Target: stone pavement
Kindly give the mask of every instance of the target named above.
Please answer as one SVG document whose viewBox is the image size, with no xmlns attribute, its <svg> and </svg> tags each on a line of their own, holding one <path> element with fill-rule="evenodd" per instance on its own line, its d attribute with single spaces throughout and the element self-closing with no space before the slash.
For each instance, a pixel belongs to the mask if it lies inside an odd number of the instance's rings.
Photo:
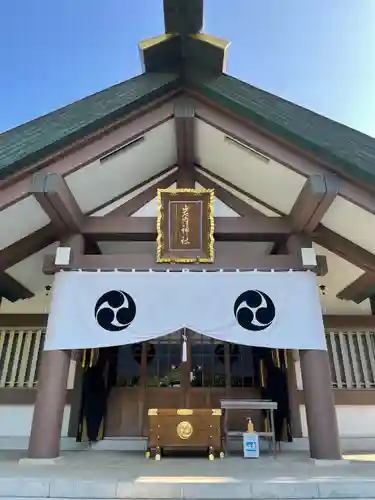
<svg viewBox="0 0 375 500">
<path fill-rule="evenodd" d="M 245 460 L 240 457 L 228 457 L 223 460 L 210 461 L 202 457 L 167 457 L 159 462 L 146 460 L 142 454 L 118 452 L 88 451 L 65 452 L 55 465 L 43 465 L 17 464 L 22 455 L 18 452 L 0 452 L 0 498 L 37 499 L 51 498 L 58 499 L 68 498 L 91 499 L 207 499 L 302 499 L 375 498 L 375 456 L 365 456 L 363 461 L 357 461 L 358 457 L 331 465 L 317 465 L 309 459 L 306 453 L 280 453 L 276 459 L 265 454 L 256 460 Z"/>
</svg>

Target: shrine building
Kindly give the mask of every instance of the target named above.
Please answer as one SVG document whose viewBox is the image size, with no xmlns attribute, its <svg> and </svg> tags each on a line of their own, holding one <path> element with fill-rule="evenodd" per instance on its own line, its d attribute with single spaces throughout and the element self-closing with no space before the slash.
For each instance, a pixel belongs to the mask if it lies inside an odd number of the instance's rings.
<svg viewBox="0 0 375 500">
<path fill-rule="evenodd" d="M 28 448 L 28 458 L 55 458 L 71 442 L 128 440 L 130 448 L 147 447 L 149 413 L 165 409 L 220 409 L 224 401 L 273 401 L 278 404 L 273 431 L 277 441 L 305 442 L 313 459 L 340 459 L 345 439 L 368 440 L 375 435 L 375 245 L 375 139 L 227 75 L 228 41 L 203 33 L 203 0 L 164 0 L 165 33 L 140 43 L 142 74 L 1 134 L 0 139 L 0 448 Z M 256 431 L 269 437 L 269 423 L 260 409 L 229 414 L 227 436 L 246 430 L 245 417 L 251 417 Z"/>
</svg>

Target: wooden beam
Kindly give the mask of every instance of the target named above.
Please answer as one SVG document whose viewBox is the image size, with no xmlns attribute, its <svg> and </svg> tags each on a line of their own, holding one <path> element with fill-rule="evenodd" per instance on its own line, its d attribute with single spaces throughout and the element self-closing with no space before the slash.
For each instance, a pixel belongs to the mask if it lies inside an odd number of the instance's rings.
<svg viewBox="0 0 375 500">
<path fill-rule="evenodd" d="M 364 270 L 375 270 L 375 257 L 374 255 L 326 228 L 320 224 L 315 225 L 332 202 L 337 193 L 338 184 L 337 179 L 333 176 L 325 176 L 326 194 L 322 199 L 320 205 L 318 203 L 315 214 L 307 224 L 308 232 L 315 226 L 315 228 L 312 232 L 313 240 L 321 246 L 340 256 L 344 259 L 356 266 Z M 246 215 L 247 204 L 238 199 L 233 194 L 231 199 L 226 192 L 223 198 L 222 196 L 224 189 L 221 192 L 212 180 L 209 184 L 208 179 L 197 171 L 197 181 L 203 185 L 202 176 L 205 180 L 205 186 L 214 188 L 216 196 L 238 213 L 242 215 Z M 328 273 L 327 260 L 325 256 L 317 255 L 318 266 L 317 267 L 317 274 L 322 277 Z M 275 244 L 271 250 L 273 254 L 285 253 L 287 249 L 284 241 L 280 241 Z M 374 288 L 368 287 L 367 291 L 357 297 L 357 301 L 375 292 L 375 285 Z M 272 210 L 276 211 L 275 207 L 266 207 Z M 293 224 L 293 232 L 296 227 Z M 305 186 L 305 193 L 308 187 Z M 297 211 L 296 204 L 294 210 Z M 316 175 L 322 178 L 323 176 Z"/>
<path fill-rule="evenodd" d="M 105 210 L 105 214 L 112 213 L 120 207 L 118 204 L 115 209 L 111 210 L 109 208 L 121 199 L 127 198 L 129 201 L 134 198 L 137 194 L 142 192 L 147 189 L 150 185 L 159 181 L 164 175 L 168 175 L 178 168 L 174 165 L 168 167 L 154 175 L 124 191 L 118 195 L 111 199 L 88 211 L 85 215 L 89 216 L 94 215 Z M 120 206 L 124 206 L 126 202 Z"/>
<path fill-rule="evenodd" d="M 289 236 L 291 229 L 288 217 L 275 217 L 254 216 L 250 217 L 215 217 L 215 237 L 216 241 L 259 241 L 263 242 L 267 241 L 284 240 Z M 156 238 L 156 218 L 152 217 L 123 217 L 109 214 L 104 217 L 85 217 L 82 229 L 82 234 L 93 239 L 100 241 L 154 241 Z"/>
<path fill-rule="evenodd" d="M 314 242 L 334 253 L 356 266 L 366 271 L 369 270 L 375 272 L 375 256 L 369 252 L 365 250 L 339 235 L 326 228 L 319 223 L 311 235 Z M 327 177 L 327 193 L 330 193 L 322 204 L 329 203 L 329 196 L 336 192 L 338 184 L 334 176 Z M 323 256 L 317 255 L 318 265 L 318 274 L 324 276 L 328 271 L 326 258 Z M 286 252 L 285 241 L 279 241 L 273 246 L 272 253 L 276 254 Z M 239 214 L 242 207 L 238 205 L 235 209 L 233 204 L 232 207 Z M 276 212 L 278 211 L 273 207 L 267 206 L 267 208 Z M 235 186 L 230 186 L 239 191 L 241 190 Z M 223 201 L 230 206 L 228 202 L 223 199 Z M 219 180 L 225 182 L 224 178 Z M 198 171 L 197 176 L 201 175 Z M 238 198 L 234 197 L 235 201 Z M 375 294 L 375 291 L 370 292 Z M 260 200 L 253 200 L 258 202 Z"/>
<path fill-rule="evenodd" d="M 359 304 L 371 296 L 375 291 L 375 273 L 364 273 L 337 294 L 337 298 L 348 301 L 352 301 Z"/>
<path fill-rule="evenodd" d="M 82 224 L 85 217 L 83 213 L 69 188 L 65 180 L 61 175 L 53 173 L 38 173 L 33 176 L 31 183 L 30 191 L 51 220 L 51 224 L 54 229 L 56 234 L 62 237 L 76 233 L 80 233 Z M 100 253 L 100 249 L 94 240 L 88 240 L 87 244 L 93 253 Z"/>
<path fill-rule="evenodd" d="M 176 138 L 178 171 L 177 180 L 177 188 L 195 188 L 195 180 L 194 176 L 195 172 L 194 166 L 195 158 L 195 142 L 194 137 L 195 133 L 194 129 L 195 123 L 195 110 L 192 101 L 188 98 L 183 97 L 176 102 L 174 109 L 174 118 Z"/>
<path fill-rule="evenodd" d="M 188 264 L 180 265 L 176 264 L 172 266 L 175 271 L 182 268 L 199 269 L 242 269 L 251 270 L 255 269 L 262 270 L 286 271 L 291 269 L 298 270 L 305 270 L 306 268 L 302 266 L 301 259 L 294 255 L 259 255 L 258 253 L 250 254 L 238 254 L 234 256 L 229 252 L 218 253 L 215 258 L 215 264 Z M 64 266 L 64 270 L 74 270 L 78 269 L 93 270 L 136 269 L 140 270 L 157 269 L 171 269 L 171 264 L 157 264 L 154 253 L 139 253 L 137 254 L 120 254 L 84 255 L 74 256 L 68 267 Z M 54 263 L 55 255 L 47 255 L 44 260 L 43 271 L 47 274 L 53 274 L 62 269 Z"/>
<path fill-rule="evenodd" d="M 324 324 L 325 328 L 330 329 L 346 329 L 350 330 L 363 329 L 375 329 L 375 315 L 350 315 L 352 314 L 346 315 L 340 314 L 342 315 L 323 315 Z"/>
<path fill-rule="evenodd" d="M 5 273 L 5 270 L 17 264 L 31 255 L 38 252 L 56 241 L 54 229 L 51 225 L 48 225 L 5 248 L 0 251 L 0 296 L 2 295 L 8 300 L 12 302 L 21 299 L 27 299 L 33 297 L 34 293 L 29 290 L 7 273 Z"/>
<path fill-rule="evenodd" d="M 338 192 L 338 182 L 333 176 L 317 175 L 311 175 L 307 180 L 291 211 L 290 216 L 293 226 L 296 232 L 300 232 L 311 233 L 318 225 L 334 200 Z"/>
<path fill-rule="evenodd" d="M 177 181 L 177 171 L 173 171 L 168 175 L 129 200 L 122 205 L 118 207 L 104 216 L 105 217 L 109 217 L 121 215 L 123 217 L 129 217 L 135 213 L 139 210 L 145 205 L 154 199 L 157 195 L 157 189 L 166 189 L 170 186 Z"/>
<path fill-rule="evenodd" d="M 28 299 L 34 296 L 34 293 L 32 292 L 8 274 L 4 272 L 0 272 L 0 297 L 2 296 L 11 302 L 15 302 L 20 299 Z"/>
<path fill-rule="evenodd" d="M 36 199 L 42 208 L 50 218 L 52 224 L 57 231 L 75 232 L 79 232 L 84 216 L 79 206 L 65 181 L 60 174 L 48 173 L 37 173 L 32 178 L 31 185 L 29 191 Z"/>
<path fill-rule="evenodd" d="M 362 248 L 320 224 L 313 233 L 312 236 L 313 241 L 321 246 L 334 253 L 366 272 L 375 273 L 375 255 Z"/>
<path fill-rule="evenodd" d="M 236 196 L 213 180 L 197 171 L 196 172 L 196 181 L 206 189 L 214 189 L 215 193 L 215 197 L 239 215 L 243 217 L 257 217 L 268 218 L 264 214 Z M 270 241 L 266 241 L 264 244 L 264 254 L 270 254 L 274 246 L 274 242 Z"/>
<path fill-rule="evenodd" d="M 280 254 L 287 253 L 302 256 L 302 248 L 312 248 L 312 241 L 310 236 L 304 233 L 294 233 L 289 236 L 284 245 L 283 244 L 279 245 L 276 249 L 276 254 Z M 326 276 L 328 273 L 328 266 L 327 259 L 325 255 L 316 255 L 316 260 L 317 264 L 316 269 L 316 274 L 319 276 Z"/>
<path fill-rule="evenodd" d="M 184 165 L 178 167 L 176 183 L 178 189 L 195 189 L 195 169 L 193 164 L 187 164 L 189 165 Z"/>
<path fill-rule="evenodd" d="M 55 230 L 51 224 L 46 226 L 25 237 L 0 251 L 0 271 L 3 271 L 15 265 L 35 253 L 52 244 L 58 239 L 56 235 Z"/>
</svg>

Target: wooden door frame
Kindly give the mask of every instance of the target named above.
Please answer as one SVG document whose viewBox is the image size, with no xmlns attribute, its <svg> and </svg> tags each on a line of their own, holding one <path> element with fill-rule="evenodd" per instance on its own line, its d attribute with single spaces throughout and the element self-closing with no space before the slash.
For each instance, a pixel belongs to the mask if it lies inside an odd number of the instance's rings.
<svg viewBox="0 0 375 500">
<path fill-rule="evenodd" d="M 186 407 L 189 408 L 191 399 L 190 395 L 192 387 L 190 378 L 191 374 L 191 347 L 192 345 L 190 332 L 188 329 L 186 333 L 187 335 L 187 362 L 183 364 L 187 366 L 185 367 L 186 375 L 186 380 L 185 395 Z M 230 355 L 230 343 L 223 341 L 224 349 L 224 363 L 225 385 L 225 395 L 229 397 L 231 390 L 231 378 Z M 215 390 L 217 388 L 208 387 L 203 388 L 207 391 L 207 396 L 209 403 L 209 407 L 211 404 L 211 396 L 212 390 Z"/>
<path fill-rule="evenodd" d="M 151 341 L 146 341 L 142 343 L 142 352 L 140 376 L 139 394 L 138 413 L 138 426 L 140 435 L 145 435 L 145 431 L 147 427 L 147 416 L 146 412 L 147 396 L 147 362 L 148 344 L 153 342 Z M 187 361 L 180 364 L 180 387 L 171 389 L 176 394 L 178 390 L 180 394 L 179 400 L 180 402 L 180 408 L 189 408 L 190 378 L 190 370 L 191 362 L 189 344 L 189 336 L 188 331 L 186 331 L 187 339 Z M 181 361 L 182 359 L 182 346 L 183 342 L 181 340 Z"/>
</svg>

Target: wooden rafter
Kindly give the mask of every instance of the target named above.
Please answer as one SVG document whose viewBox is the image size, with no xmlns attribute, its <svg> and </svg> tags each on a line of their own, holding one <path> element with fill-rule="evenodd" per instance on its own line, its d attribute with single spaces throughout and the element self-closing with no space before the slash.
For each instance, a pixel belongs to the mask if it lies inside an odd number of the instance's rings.
<svg viewBox="0 0 375 500">
<path fill-rule="evenodd" d="M 336 179 L 332 176 L 320 175 L 313 175 L 308 178 L 291 211 L 290 216 L 293 226 L 297 232 L 303 232 L 311 234 L 318 225 L 334 200 L 338 192 L 338 184 Z"/>
<path fill-rule="evenodd" d="M 32 292 L 19 282 L 10 275 L 4 272 L 0 272 L 0 296 L 5 298 L 11 302 L 15 302 L 20 299 L 28 299 L 34 296 L 34 293 Z"/>
<path fill-rule="evenodd" d="M 375 271 L 375 255 L 362 248 L 350 241 L 327 228 L 319 223 L 310 235 L 313 241 L 324 248 L 336 254 L 357 267 L 371 273 Z M 262 204 L 268 209 L 282 216 L 276 208 L 268 205 L 248 194 L 245 194 L 251 199 L 258 203 Z M 214 174 L 210 173 L 211 176 L 221 182 L 226 184 L 241 193 L 241 189 L 225 181 L 225 179 L 220 178 Z M 291 234 L 295 232 L 293 224 L 291 220 L 288 221 L 292 228 Z M 200 175 L 198 171 L 196 175 Z"/>
<path fill-rule="evenodd" d="M 312 240 L 319 245 L 336 254 L 359 268 L 371 273 L 375 273 L 375 255 L 362 248 L 343 237 L 335 233 L 322 225 L 319 225 L 312 235 Z"/>
<path fill-rule="evenodd" d="M 0 251 L 0 271 L 4 271 L 13 266 L 32 255 L 40 251 L 55 242 L 57 238 L 56 237 L 55 231 L 51 224 L 50 224 L 42 228 L 21 239 L 9 246 L 1 250 Z"/>
<path fill-rule="evenodd" d="M 56 237 L 65 237 L 72 234 L 80 234 L 83 221 L 85 217 L 74 196 L 68 186 L 65 180 L 61 175 L 53 173 L 37 173 L 32 177 L 29 192 L 33 195 L 50 219 L 52 228 L 54 229 Z M 101 253 L 94 239 L 87 242 L 94 253 Z"/>
<path fill-rule="evenodd" d="M 215 189 L 215 196 L 226 205 L 239 215 L 245 217 L 250 217 L 257 216 L 265 218 L 268 217 L 263 214 L 248 204 L 244 201 L 234 195 L 229 191 L 221 186 L 216 182 L 204 175 L 199 172 L 196 172 L 196 180 L 199 184 L 208 189 Z"/>
<path fill-rule="evenodd" d="M 0 251 L 0 281 L 2 290 L 0 293 L 6 298 L 11 301 L 33 297 L 34 294 L 4 271 L 17 264 L 31 255 L 38 252 L 56 241 L 55 230 L 51 225 L 48 225 L 5 248 Z"/>
<path fill-rule="evenodd" d="M 369 273 L 370 277 L 374 272 L 374 284 L 367 288 L 367 293 L 364 289 L 361 294 L 355 295 L 349 295 L 350 290 L 345 293 L 346 300 L 353 300 L 357 295 L 357 300 L 364 300 L 369 293 L 374 293 L 375 285 L 375 255 L 369 252 L 320 224 L 319 223 L 311 233 L 311 237 L 313 241 L 322 247 L 341 257 L 348 262 Z M 337 189 L 338 184 L 337 177 L 329 176 L 329 186 L 327 190 L 329 194 L 327 201 L 333 197 Z M 220 182 L 226 184 L 238 192 L 242 192 L 240 188 L 231 184 L 212 173 L 207 172 L 211 177 L 216 178 Z M 327 270 L 323 271 L 326 264 L 318 254 L 318 266 L 321 270 L 322 275 L 326 274 Z M 283 241 L 275 244 L 272 253 L 282 252 Z M 275 208 L 263 203 L 266 208 L 276 213 L 281 214 Z M 247 196 L 256 202 L 262 204 L 262 200 L 254 199 L 251 195 L 247 194 Z M 364 277 L 360 283 L 372 283 L 368 276 L 365 281 Z M 356 291 L 360 290 L 357 286 L 350 289 Z M 337 296 L 344 298 L 341 291 Z M 290 222 L 293 228 L 292 232 L 295 231 L 292 220 Z M 228 199 L 223 201 L 229 206 Z M 235 211 L 239 212 L 239 206 Z M 199 171 L 196 176 L 200 176 Z M 237 200 L 235 195 L 233 199 Z"/>
<path fill-rule="evenodd" d="M 338 293 L 337 296 L 340 299 L 349 301 L 353 301 L 358 304 L 369 297 L 369 295 L 375 291 L 375 273 L 364 273 Z"/>
<path fill-rule="evenodd" d="M 57 232 L 70 233 L 79 232 L 81 227 L 84 216 L 78 204 L 70 190 L 66 182 L 61 175 L 50 173 L 37 173 L 32 178 L 29 192 L 33 195 L 50 219 L 52 225 Z"/>
<path fill-rule="evenodd" d="M 226 205 L 240 216 L 247 217 L 267 218 L 267 216 L 263 214 L 258 210 L 254 208 L 211 179 L 197 171 L 195 174 L 196 181 L 206 189 L 214 189 L 216 198 Z M 269 254 L 274 246 L 274 242 L 264 242 L 264 253 Z"/>
<path fill-rule="evenodd" d="M 147 188 L 120 206 L 115 209 L 104 216 L 106 218 L 120 215 L 123 217 L 129 217 L 135 213 L 148 203 L 152 201 L 157 195 L 157 189 L 165 189 L 172 185 L 177 179 L 177 171 L 173 170 L 171 173 L 151 186 Z"/>
<path fill-rule="evenodd" d="M 201 165 L 196 165 L 197 172 L 201 171 L 205 175 L 209 175 L 213 179 L 223 184 L 234 191 L 258 204 L 271 212 L 275 215 L 285 215 L 264 201 L 257 198 L 253 195 L 247 192 L 240 187 L 227 180 L 216 174 L 215 174 Z M 268 216 L 259 211 L 258 212 L 264 216 Z"/>
</svg>

